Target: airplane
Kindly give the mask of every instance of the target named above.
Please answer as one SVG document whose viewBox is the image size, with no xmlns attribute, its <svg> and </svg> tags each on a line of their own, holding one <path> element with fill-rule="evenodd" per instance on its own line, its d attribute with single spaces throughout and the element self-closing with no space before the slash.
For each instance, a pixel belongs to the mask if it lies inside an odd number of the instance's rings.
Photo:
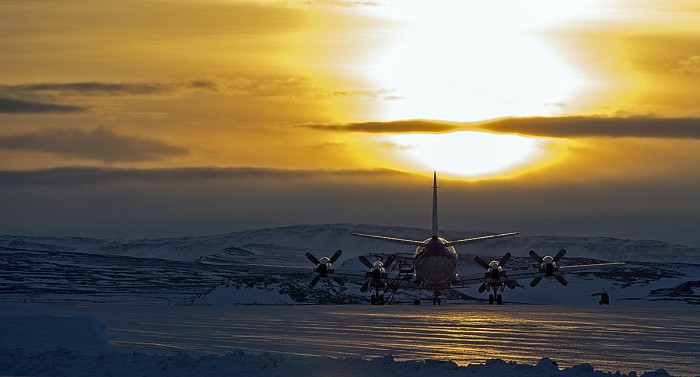
<svg viewBox="0 0 700 377">
<path fill-rule="evenodd" d="M 458 256 L 454 246 L 466 243 L 516 235 L 520 233 L 516 232 L 504 233 L 467 238 L 454 241 L 449 241 L 439 236 L 438 221 L 438 204 L 436 171 L 434 173 L 432 219 L 432 235 L 424 240 L 411 240 L 394 237 L 361 233 L 351 233 L 356 236 L 375 239 L 400 244 L 417 246 L 413 258 L 414 274 L 410 280 L 413 283 L 417 284 L 422 288 L 432 291 L 433 295 L 433 304 L 441 304 L 440 296 L 457 283 L 463 283 L 456 272 Z M 374 266 L 367 261 L 362 263 L 371 268 Z"/>
<path fill-rule="evenodd" d="M 399 257 L 391 254 L 383 261 L 372 262 L 364 256 L 359 257 L 360 262 L 368 268 L 367 273 L 358 276 L 365 279 L 360 291 L 365 292 L 372 288 L 373 292 L 370 300 L 372 305 L 385 303 L 384 293 L 391 289 L 396 290 L 401 283 L 408 283 L 433 293 L 433 305 L 441 305 L 441 296 L 449 289 L 476 283 L 482 283 L 477 290 L 481 293 L 489 291 L 488 303 L 501 305 L 503 301 L 502 294 L 506 287 L 513 289 L 518 286 L 517 280 L 530 277 L 534 277 L 529 286 L 534 287 L 544 278 L 548 279 L 553 278 L 563 285 L 568 285 L 561 270 L 576 270 L 624 264 L 620 262 L 613 262 L 581 265 L 559 266 L 558 263 L 566 252 L 563 248 L 554 257 L 550 256 L 541 257 L 532 249 L 528 254 L 540 265 L 534 269 L 517 269 L 508 274 L 504 266 L 511 259 L 511 253 L 507 253 L 499 260 L 494 260 L 488 263 L 478 256 L 474 258 L 475 262 L 487 270 L 481 275 L 463 278 L 456 273 L 458 256 L 454 246 L 466 243 L 518 235 L 518 231 L 467 238 L 454 241 L 449 241 L 439 236 L 438 221 L 437 179 L 435 171 L 433 183 L 432 236 L 424 240 L 412 240 L 382 235 L 359 233 L 351 233 L 355 236 L 369 238 L 399 244 L 416 246 L 410 269 L 400 268 L 392 280 L 388 269 Z M 359 277 L 352 273 L 336 273 L 332 266 L 342 253 L 339 249 L 333 256 L 319 259 L 307 252 L 306 257 L 315 264 L 314 277 L 310 284 L 313 288 L 320 279 L 332 276 L 333 280 L 342 285 L 344 281 L 339 277 Z M 413 303 L 420 304 L 418 299 Z"/>
</svg>

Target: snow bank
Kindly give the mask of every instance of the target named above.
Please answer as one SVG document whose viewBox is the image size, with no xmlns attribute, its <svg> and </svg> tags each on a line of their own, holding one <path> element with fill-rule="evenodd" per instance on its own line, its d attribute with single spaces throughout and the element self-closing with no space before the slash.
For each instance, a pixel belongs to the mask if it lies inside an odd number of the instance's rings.
<svg viewBox="0 0 700 377">
<path fill-rule="evenodd" d="M 20 350 L 0 352 L 0 375 L 65 376 L 166 376 L 170 377 L 185 376 L 312 376 L 332 375 L 340 377 L 345 376 L 419 377 L 464 376 L 476 377 L 487 376 L 512 377 L 549 376 L 573 377 L 638 376 L 634 371 L 628 375 L 595 371 L 590 364 L 583 364 L 560 370 L 551 360 L 544 358 L 536 365 L 519 364 L 495 359 L 482 364 L 474 364 L 462 367 L 450 361 L 396 361 L 390 356 L 368 360 L 357 358 L 338 358 L 312 357 L 269 354 L 252 355 L 237 351 L 222 356 L 210 355 L 194 358 L 185 353 L 169 356 L 134 353 L 111 353 L 91 356 L 66 349 L 42 353 L 33 353 Z M 641 377 L 666 377 L 670 376 L 664 369 L 645 373 Z"/>
<path fill-rule="evenodd" d="M 29 351 L 42 352 L 60 349 L 71 350 L 89 355 L 98 354 L 109 352 L 109 348 L 105 326 L 94 317 L 86 315 L 66 316 L 34 315 L 23 315 L 19 316 L 0 316 L 0 349 L 12 349 L 17 348 Z"/>
</svg>

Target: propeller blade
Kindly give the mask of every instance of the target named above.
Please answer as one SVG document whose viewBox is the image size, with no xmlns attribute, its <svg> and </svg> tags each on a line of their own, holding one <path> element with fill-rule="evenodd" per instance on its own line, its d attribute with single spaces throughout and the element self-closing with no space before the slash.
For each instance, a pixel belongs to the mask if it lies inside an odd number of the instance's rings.
<svg viewBox="0 0 700 377">
<path fill-rule="evenodd" d="M 310 260 L 310 261 L 316 265 L 320 264 L 320 262 L 314 255 L 309 252 L 306 253 L 306 258 Z"/>
<path fill-rule="evenodd" d="M 562 285 L 565 286 L 569 283 L 567 281 L 563 276 L 559 275 L 555 275 L 556 280 Z"/>
<path fill-rule="evenodd" d="M 373 264 L 364 256 L 361 256 L 357 259 L 361 260 L 359 261 L 368 268 L 371 269 L 373 268 Z"/>
<path fill-rule="evenodd" d="M 333 277 L 332 279 L 338 284 L 341 286 L 344 286 L 345 282 L 342 278 L 338 277 Z"/>
<path fill-rule="evenodd" d="M 330 263 L 335 263 L 336 260 L 342 255 L 342 251 L 341 250 L 337 250 L 330 259 Z"/>
<path fill-rule="evenodd" d="M 310 281 L 309 285 L 312 289 L 313 288 L 317 285 L 321 278 L 319 277 L 321 276 L 316 276 Z"/>
<path fill-rule="evenodd" d="M 506 253 L 501 259 L 499 262 L 499 266 L 503 267 L 508 262 L 511 257 L 511 253 Z"/>
<path fill-rule="evenodd" d="M 490 268 L 489 264 L 484 261 L 483 259 L 478 256 L 476 256 L 474 260 L 476 261 L 476 263 L 483 267 L 483 268 L 488 269 Z"/>
<path fill-rule="evenodd" d="M 534 287 L 541 281 L 542 277 L 536 277 L 531 281 L 530 286 L 533 287 Z"/>
<path fill-rule="evenodd" d="M 529 253 L 530 257 L 539 263 L 543 263 L 543 258 L 537 254 L 534 250 L 530 250 Z"/>
<path fill-rule="evenodd" d="M 511 289 L 515 289 L 516 285 L 515 281 L 509 280 L 508 280 L 503 283 L 507 286 L 507 287 Z"/>
<path fill-rule="evenodd" d="M 364 293 L 365 292 L 368 290 L 369 286 L 369 282 L 366 282 L 361 286 L 360 291 Z"/>
<path fill-rule="evenodd" d="M 479 290 L 478 288 L 479 293 L 483 293 L 486 289 L 487 288 L 487 284 L 486 283 L 482 283 L 482 284 L 479 288 Z"/>
<path fill-rule="evenodd" d="M 395 261 L 395 256 L 396 255 L 392 254 L 388 256 L 384 262 L 383 265 L 385 269 L 388 269 L 391 264 Z"/>
<path fill-rule="evenodd" d="M 566 250 L 565 249 L 561 249 L 558 253 L 553 259 L 554 262 L 559 262 L 560 259 L 566 254 Z"/>
</svg>

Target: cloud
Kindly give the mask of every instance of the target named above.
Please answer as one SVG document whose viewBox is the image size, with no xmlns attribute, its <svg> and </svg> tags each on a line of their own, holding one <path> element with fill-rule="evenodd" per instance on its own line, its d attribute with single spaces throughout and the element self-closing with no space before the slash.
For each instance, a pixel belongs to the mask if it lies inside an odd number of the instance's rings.
<svg viewBox="0 0 700 377">
<path fill-rule="evenodd" d="M 6 186 L 27 185 L 52 187 L 57 186 L 73 185 L 88 186 L 96 184 L 112 184 L 129 181 L 143 181 L 160 184 L 191 182 L 208 182 L 221 179 L 243 182 L 247 179 L 315 179 L 389 177 L 410 177 L 410 174 L 388 169 L 373 169 L 369 170 L 357 169 L 326 170 L 320 169 L 283 169 L 252 167 L 238 167 L 226 168 L 208 167 L 133 169 L 123 168 L 83 167 L 62 167 L 48 169 L 17 171 L 0 171 L 0 185 Z"/>
<path fill-rule="evenodd" d="M 108 163 L 122 161 L 149 161 L 161 159 L 165 157 L 180 156 L 189 153 L 186 149 L 178 146 L 174 146 L 157 140 L 117 134 L 105 127 L 100 126 L 90 131 L 75 129 L 64 130 L 60 129 L 48 129 L 36 132 L 5 136 L 0 136 L 0 149 L 12 151 L 27 151 L 56 154 L 66 157 L 101 161 Z"/>
<path fill-rule="evenodd" d="M 352 132 L 375 133 L 405 133 L 420 132 L 429 133 L 446 132 L 458 129 L 461 125 L 457 123 L 452 123 L 435 121 L 419 120 L 402 120 L 404 121 L 382 122 L 373 122 L 353 123 L 337 125 L 326 125 L 320 124 L 300 125 L 300 127 L 316 130 L 338 132 Z"/>
<path fill-rule="evenodd" d="M 477 126 L 481 129 L 495 132 L 512 133 L 549 137 L 630 137 L 653 138 L 679 138 L 700 139 L 700 118 L 664 118 L 642 117 L 616 118 L 590 117 L 532 117 L 530 118 L 506 118 L 482 123 Z"/>
<path fill-rule="evenodd" d="M 11 114 L 44 114 L 48 113 L 53 114 L 62 114 L 83 112 L 88 110 L 84 107 L 49 103 L 8 98 L 4 98 L 0 97 L 0 113 Z"/>
<path fill-rule="evenodd" d="M 700 55 L 694 55 L 689 57 L 678 62 L 676 67 L 672 68 L 672 72 L 682 74 L 691 74 L 695 75 L 700 74 Z"/>
<path fill-rule="evenodd" d="M 169 236 L 224 233 L 236 230 L 300 224 L 345 223 L 369 223 L 429 227 L 432 176 L 412 175 L 389 170 L 297 170 L 254 168 L 196 168 L 154 169 L 88 168 L 68 167 L 30 171 L 0 171 L 0 195 L 3 199 L 3 212 L 13 215 L 0 217 L 0 228 L 7 234 L 57 234 L 120 237 Z M 688 173 L 680 180 L 631 180 L 620 174 L 615 184 L 602 184 L 598 181 L 578 183 L 544 180 L 460 182 L 439 178 L 441 201 L 440 224 L 445 229 L 504 231 L 520 231 L 531 234 L 579 234 L 633 238 L 699 241 L 695 225 L 700 220 L 700 205 L 697 200 L 698 177 Z"/>
<path fill-rule="evenodd" d="M 203 89 L 215 91 L 217 89 L 216 84 L 212 80 L 200 79 L 183 82 L 97 82 L 93 81 L 65 83 L 28 83 L 16 85 L 0 85 L 0 92 L 10 94 L 16 96 L 31 96 L 42 95 L 65 96 L 71 95 L 86 96 L 120 96 L 151 95 L 177 92 L 190 89 Z"/>
<path fill-rule="evenodd" d="M 16 85 L 0 85 L 0 94 L 13 97 L 32 98 L 39 96 L 50 98 L 72 96 L 90 97 L 95 96 L 152 96 L 175 95 L 196 91 L 202 91 L 216 93 L 232 97 L 257 99 L 278 98 L 296 98 L 300 99 L 317 98 L 328 98 L 341 95 L 355 95 L 376 96 L 386 94 L 387 91 L 373 91 L 333 92 L 324 88 L 314 80 L 308 78 L 296 76 L 241 76 L 230 78 L 208 78 L 177 82 L 167 81 L 133 82 L 99 82 L 95 81 L 81 82 L 63 82 L 27 83 Z"/>
</svg>

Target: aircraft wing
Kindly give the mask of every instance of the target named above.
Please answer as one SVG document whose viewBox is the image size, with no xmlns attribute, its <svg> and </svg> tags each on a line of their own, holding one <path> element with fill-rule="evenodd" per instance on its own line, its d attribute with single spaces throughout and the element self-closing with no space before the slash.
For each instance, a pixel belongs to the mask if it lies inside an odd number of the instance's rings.
<svg viewBox="0 0 700 377">
<path fill-rule="evenodd" d="M 578 265 L 573 265 L 559 266 L 559 270 L 572 271 L 579 270 L 594 269 L 618 265 L 624 265 L 624 262 L 607 262 L 603 263 L 586 264 Z"/>
<path fill-rule="evenodd" d="M 506 276 L 499 279 L 505 282 L 506 281 L 510 281 L 514 282 L 518 280 L 523 279 L 540 276 L 543 274 L 536 268 L 529 268 L 531 269 L 517 270 L 509 269 Z M 493 280 L 484 276 L 484 273 L 475 273 L 477 274 L 463 275 L 459 275 L 458 280 L 451 282 L 454 284 L 468 285 L 472 284 L 483 283 L 487 281 L 493 281 Z"/>
<path fill-rule="evenodd" d="M 512 236 L 519 234 L 519 232 L 508 232 L 510 233 L 505 233 L 489 235 L 469 238 L 458 240 L 452 241 L 448 241 L 445 246 L 450 246 L 465 243 L 484 240 L 503 237 Z"/>
<path fill-rule="evenodd" d="M 361 237 L 377 239 L 383 240 L 389 242 L 401 244 L 418 246 L 423 245 L 426 243 L 424 241 L 410 240 L 392 237 L 377 235 L 368 234 L 360 233 L 352 233 L 352 235 Z"/>
</svg>

